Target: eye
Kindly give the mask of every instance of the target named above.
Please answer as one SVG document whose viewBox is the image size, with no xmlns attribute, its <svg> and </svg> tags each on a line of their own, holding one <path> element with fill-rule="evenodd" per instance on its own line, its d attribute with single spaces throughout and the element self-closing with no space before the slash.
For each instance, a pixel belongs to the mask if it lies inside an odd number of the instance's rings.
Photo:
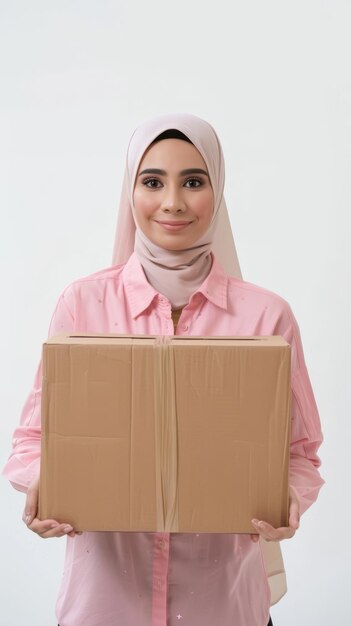
<svg viewBox="0 0 351 626">
<path fill-rule="evenodd" d="M 143 180 L 142 184 L 149 188 L 150 188 L 154 189 L 159 188 L 154 185 L 149 185 L 149 183 L 157 183 L 161 182 L 157 179 L 155 178 L 148 178 Z"/>
<path fill-rule="evenodd" d="M 200 186 L 202 186 L 203 183 L 201 179 L 192 177 L 192 178 L 187 179 L 186 183 L 193 182 L 200 183 L 196 185 L 191 185 L 191 188 L 196 188 Z"/>
</svg>

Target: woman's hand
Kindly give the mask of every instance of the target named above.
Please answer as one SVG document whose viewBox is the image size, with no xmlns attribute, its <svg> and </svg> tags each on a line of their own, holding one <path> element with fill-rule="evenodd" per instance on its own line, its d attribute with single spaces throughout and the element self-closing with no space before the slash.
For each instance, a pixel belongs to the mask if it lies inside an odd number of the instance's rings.
<svg viewBox="0 0 351 626">
<path fill-rule="evenodd" d="M 71 525 L 67 524 L 59 524 L 56 520 L 50 519 L 43 521 L 37 518 L 39 491 L 39 477 L 31 482 L 28 489 L 25 506 L 22 519 L 28 528 L 43 538 L 60 537 L 67 535 L 73 537 L 77 534 L 82 534 L 75 532 Z"/>
<path fill-rule="evenodd" d="M 299 527 L 300 516 L 299 511 L 299 503 L 294 488 L 290 486 L 289 525 L 290 526 L 286 527 L 275 528 L 266 522 L 255 519 L 250 520 L 259 534 L 252 534 L 251 538 L 253 542 L 258 542 L 260 536 L 267 541 L 279 541 L 293 537 L 296 531 Z"/>
</svg>

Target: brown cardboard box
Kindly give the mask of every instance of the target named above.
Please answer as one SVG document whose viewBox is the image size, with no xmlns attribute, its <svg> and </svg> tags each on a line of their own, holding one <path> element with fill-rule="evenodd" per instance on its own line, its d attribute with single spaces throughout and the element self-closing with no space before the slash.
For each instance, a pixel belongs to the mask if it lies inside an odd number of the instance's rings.
<svg viewBox="0 0 351 626">
<path fill-rule="evenodd" d="M 52 518 L 72 524 L 75 530 L 197 532 L 254 532 L 250 520 L 254 517 L 268 521 L 276 527 L 288 525 L 288 471 L 290 427 L 290 346 L 280 337 L 219 338 L 181 337 L 145 337 L 113 335 L 60 335 L 47 341 L 43 347 L 42 448 L 39 515 L 41 519 Z"/>
</svg>

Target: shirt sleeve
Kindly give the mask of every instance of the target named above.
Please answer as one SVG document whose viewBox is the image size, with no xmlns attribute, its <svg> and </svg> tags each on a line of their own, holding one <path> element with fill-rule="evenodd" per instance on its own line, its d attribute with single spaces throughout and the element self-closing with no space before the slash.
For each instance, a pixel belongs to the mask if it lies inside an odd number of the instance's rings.
<svg viewBox="0 0 351 626">
<path fill-rule="evenodd" d="M 12 441 L 12 452 L 2 471 L 3 474 L 17 490 L 26 492 L 31 481 L 39 475 L 40 467 L 41 405 L 42 370 L 42 361 L 41 358 L 35 376 L 33 386 L 26 400 L 21 413 L 19 425 L 14 431 Z M 52 337 L 62 332 L 74 332 L 74 317 L 71 311 L 70 300 L 70 289 L 68 288 L 61 295 L 58 301 L 50 323 L 48 337 Z"/>
<path fill-rule="evenodd" d="M 296 491 L 300 506 L 300 514 L 304 513 L 318 497 L 319 490 L 325 482 L 319 472 L 321 462 L 317 452 L 323 440 L 319 415 L 304 357 L 299 327 L 290 306 L 285 302 L 286 307 L 277 329 L 277 333 L 282 335 L 291 346 L 291 380 L 292 392 L 290 462 L 289 477 L 290 484 Z"/>
</svg>

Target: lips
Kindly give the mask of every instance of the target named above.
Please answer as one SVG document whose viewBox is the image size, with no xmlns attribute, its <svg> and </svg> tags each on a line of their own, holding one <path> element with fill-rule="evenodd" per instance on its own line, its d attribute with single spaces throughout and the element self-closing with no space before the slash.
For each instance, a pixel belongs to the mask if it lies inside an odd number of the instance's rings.
<svg viewBox="0 0 351 626">
<path fill-rule="evenodd" d="M 193 222 L 189 221 L 163 221 L 155 220 L 160 226 L 169 231 L 176 231 L 181 230 L 185 228 Z"/>
</svg>

